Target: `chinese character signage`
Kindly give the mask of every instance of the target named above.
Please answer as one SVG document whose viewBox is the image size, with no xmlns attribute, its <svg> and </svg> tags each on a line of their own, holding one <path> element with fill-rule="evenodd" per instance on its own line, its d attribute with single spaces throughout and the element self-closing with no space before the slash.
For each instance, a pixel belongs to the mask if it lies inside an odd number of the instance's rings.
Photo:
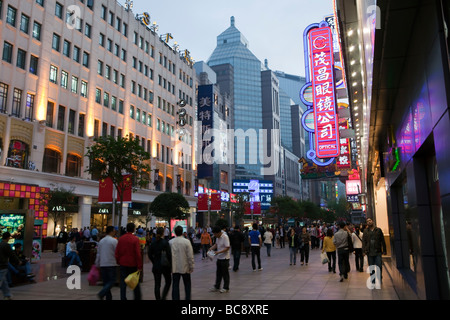
<svg viewBox="0 0 450 320">
<path fill-rule="evenodd" d="M 337 157 L 340 155 L 339 144 L 338 118 L 336 108 L 334 70 L 333 47 L 333 42 L 330 28 L 327 26 L 313 29 L 309 33 L 309 50 L 310 56 L 311 80 L 313 91 L 313 96 L 315 132 L 315 146 L 317 158 L 322 159 Z"/>
<path fill-rule="evenodd" d="M 347 180 L 346 183 L 346 192 L 347 196 L 352 195 L 359 195 L 361 192 L 361 181 L 359 180 Z"/>
<path fill-rule="evenodd" d="M 338 170 L 350 169 L 351 167 L 351 158 L 350 149 L 351 151 L 349 140 L 350 139 L 342 138 L 340 140 L 340 154 L 337 158 L 337 166 Z M 348 129 L 349 129 L 348 121 L 346 120 L 342 120 L 339 125 L 339 129 L 343 130 Z"/>
<path fill-rule="evenodd" d="M 198 114 L 197 119 L 201 124 L 201 137 L 200 141 L 202 141 L 201 152 L 202 157 L 207 156 L 209 152 L 204 152 L 209 145 L 213 143 L 212 137 L 209 141 L 204 141 L 203 138 L 206 132 L 213 129 L 213 114 L 214 110 L 213 105 L 214 101 L 213 92 L 213 85 L 203 85 L 198 87 Z M 213 166 L 209 163 L 212 163 L 212 159 L 204 159 L 203 157 L 203 161 L 199 163 L 197 167 L 198 171 L 197 179 L 205 179 L 213 177 Z"/>
</svg>

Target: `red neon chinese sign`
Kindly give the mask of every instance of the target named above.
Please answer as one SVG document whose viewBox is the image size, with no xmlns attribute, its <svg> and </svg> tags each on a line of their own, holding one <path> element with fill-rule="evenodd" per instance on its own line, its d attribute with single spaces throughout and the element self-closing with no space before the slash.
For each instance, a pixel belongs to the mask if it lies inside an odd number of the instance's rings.
<svg viewBox="0 0 450 320">
<path fill-rule="evenodd" d="M 329 27 L 321 27 L 310 31 L 309 35 L 310 55 L 310 62 L 312 78 L 315 130 L 315 147 L 317 157 L 322 159 L 340 156 L 339 141 L 338 117 L 336 110 L 334 68 L 332 33 Z"/>
</svg>

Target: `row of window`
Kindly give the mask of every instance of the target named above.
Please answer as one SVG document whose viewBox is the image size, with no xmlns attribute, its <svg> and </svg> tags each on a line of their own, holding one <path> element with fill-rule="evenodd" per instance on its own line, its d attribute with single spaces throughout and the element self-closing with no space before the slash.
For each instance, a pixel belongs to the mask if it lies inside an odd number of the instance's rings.
<svg viewBox="0 0 450 320">
<path fill-rule="evenodd" d="M 4 41 L 2 57 L 2 60 L 8 63 L 12 64 L 13 62 L 14 48 L 12 44 L 6 41 Z M 18 48 L 17 51 L 16 62 L 16 66 L 21 69 L 26 70 L 27 66 L 26 64 L 27 60 L 27 53 L 25 50 Z M 31 54 L 29 62 L 29 72 L 37 76 L 38 62 L 39 64 L 39 58 Z"/>
<path fill-rule="evenodd" d="M 35 99 L 35 94 L 27 93 L 25 100 L 23 99 L 24 95 L 22 90 L 14 87 L 13 94 L 13 99 L 11 109 L 9 113 L 13 116 L 20 118 L 23 116 L 23 120 L 32 121 L 33 119 Z M 4 83 L 0 83 L 0 113 L 8 113 L 8 106 L 7 106 L 9 86 Z M 26 101 L 25 106 L 23 106 L 23 101 Z"/>
<path fill-rule="evenodd" d="M 49 81 L 55 84 L 58 84 L 58 77 L 59 73 L 58 71 L 58 67 L 51 65 L 50 68 Z M 72 74 L 71 81 L 71 92 L 77 94 L 78 94 L 80 85 L 79 86 L 80 81 L 78 77 Z M 62 70 L 61 75 L 60 84 L 63 89 L 68 89 L 69 75 L 66 71 Z M 88 96 L 88 84 L 85 80 L 81 80 L 80 95 L 85 98 L 89 97 Z"/>
<path fill-rule="evenodd" d="M 68 58 L 71 58 L 78 63 L 80 63 L 81 55 L 81 50 L 78 46 L 73 46 L 73 51 L 72 48 L 72 43 L 65 39 L 62 48 L 62 54 Z M 54 33 L 53 36 L 52 45 L 52 49 L 58 52 L 61 52 L 61 38 L 58 34 Z M 90 55 L 87 51 L 83 51 L 82 60 L 82 64 L 84 67 L 89 68 L 89 61 Z"/>
<path fill-rule="evenodd" d="M 95 99 L 96 103 L 101 104 L 106 107 L 121 114 L 125 113 L 124 112 L 124 101 L 119 99 L 116 97 L 111 95 L 107 92 L 105 91 L 102 97 L 102 90 L 98 88 L 96 88 L 96 94 Z"/>
</svg>

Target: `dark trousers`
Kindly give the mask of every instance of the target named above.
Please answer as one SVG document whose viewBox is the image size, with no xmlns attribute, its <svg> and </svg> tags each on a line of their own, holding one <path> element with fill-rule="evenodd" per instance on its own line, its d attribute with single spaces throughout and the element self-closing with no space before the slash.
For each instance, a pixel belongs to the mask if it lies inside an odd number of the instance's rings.
<svg viewBox="0 0 450 320">
<path fill-rule="evenodd" d="M 361 248 L 356 248 L 355 251 L 355 262 L 356 270 L 361 272 L 363 271 L 364 259 L 363 253 Z"/>
<path fill-rule="evenodd" d="M 344 278 L 347 278 L 348 274 L 349 270 L 350 272 L 349 255 L 349 250 L 339 249 L 338 250 L 338 260 L 339 272 L 340 276 L 344 276 Z"/>
<path fill-rule="evenodd" d="M 302 248 L 300 250 L 301 260 L 302 264 L 303 262 L 308 263 L 309 261 L 309 255 L 310 249 L 308 244 L 304 244 Z"/>
<path fill-rule="evenodd" d="M 166 298 L 170 288 L 172 282 L 170 268 L 169 270 L 162 272 L 157 272 L 153 271 L 154 278 L 155 284 L 154 291 L 156 301 L 157 300 L 166 300 Z M 162 276 L 164 276 L 165 282 L 165 287 L 164 285 L 162 296 L 161 295 L 160 291 L 162 279 Z"/>
<path fill-rule="evenodd" d="M 223 289 L 229 290 L 230 277 L 229 274 L 229 259 L 217 259 L 216 281 L 215 285 L 216 289 L 220 289 L 220 285 L 222 280 L 222 278 L 224 282 Z"/>
<path fill-rule="evenodd" d="M 113 266 L 109 266 L 111 267 L 101 267 L 100 269 L 103 283 L 103 287 L 101 291 L 98 293 L 99 297 L 104 298 L 105 296 L 106 300 L 112 300 L 111 288 L 113 287 L 116 281 L 117 271 L 117 267 Z"/>
<path fill-rule="evenodd" d="M 241 249 L 234 249 L 232 250 L 233 260 L 233 271 L 237 271 L 239 268 L 241 253 Z"/>
<path fill-rule="evenodd" d="M 327 252 L 328 262 L 328 270 L 331 271 L 335 272 L 336 268 L 336 251 L 332 251 L 334 252 Z"/>
<path fill-rule="evenodd" d="M 173 283 L 172 292 L 172 300 L 180 300 L 180 289 L 179 285 L 181 276 L 183 278 L 183 282 L 185 289 L 185 300 L 191 300 L 191 277 L 189 273 L 183 274 L 177 273 L 173 273 L 172 276 Z"/>
<path fill-rule="evenodd" d="M 254 271 L 256 269 L 255 258 L 256 256 L 258 264 L 258 269 L 261 269 L 260 249 L 260 246 L 251 246 L 252 260 L 252 267 Z"/>
<path fill-rule="evenodd" d="M 120 266 L 120 296 L 121 300 L 127 300 L 126 295 L 127 286 L 124 280 L 129 275 L 137 271 L 137 267 L 132 267 Z M 134 300 L 141 300 L 141 292 L 140 285 L 139 283 L 133 291 L 134 295 Z"/>
<path fill-rule="evenodd" d="M 285 241 L 284 236 L 280 236 L 280 248 L 284 248 L 285 246 Z"/>
</svg>

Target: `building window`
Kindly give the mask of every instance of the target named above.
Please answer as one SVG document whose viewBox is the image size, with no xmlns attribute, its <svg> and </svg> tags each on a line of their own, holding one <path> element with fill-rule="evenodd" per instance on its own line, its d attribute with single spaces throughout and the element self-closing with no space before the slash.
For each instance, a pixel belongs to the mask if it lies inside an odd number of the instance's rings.
<svg viewBox="0 0 450 320">
<path fill-rule="evenodd" d="M 79 114 L 78 125 L 78 136 L 80 137 L 84 137 L 85 119 L 85 114 Z"/>
<path fill-rule="evenodd" d="M 2 57 L 3 61 L 10 63 L 12 63 L 12 57 L 13 45 L 5 41 L 4 44 L 3 51 L 3 55 Z"/>
<path fill-rule="evenodd" d="M 29 33 L 29 17 L 24 14 L 21 15 L 21 20 L 20 29 L 21 31 L 27 34 Z"/>
<path fill-rule="evenodd" d="M 83 65 L 84 67 L 89 68 L 89 53 L 85 52 L 83 52 Z"/>
<path fill-rule="evenodd" d="M 25 120 L 30 121 L 34 120 L 33 119 L 34 109 L 34 105 L 35 95 L 28 93 L 27 96 L 25 110 L 25 117 L 24 115 Z"/>
<path fill-rule="evenodd" d="M 28 144 L 18 140 L 11 140 L 8 151 L 8 156 L 6 161 L 6 165 L 12 167 L 24 169 L 27 168 L 28 164 L 29 148 Z"/>
<path fill-rule="evenodd" d="M 63 70 L 61 73 L 61 87 L 65 89 L 67 89 L 68 85 L 68 81 L 69 75 L 66 71 Z"/>
<path fill-rule="evenodd" d="M 96 97 L 95 99 L 96 103 L 101 104 L 101 101 L 102 93 L 101 89 L 97 88 L 96 89 Z"/>
<path fill-rule="evenodd" d="M 46 126 L 51 128 L 53 127 L 53 123 L 54 107 L 54 103 L 49 101 L 48 102 L 47 108 L 46 121 Z"/>
<path fill-rule="evenodd" d="M 86 81 L 82 80 L 81 83 L 81 96 L 85 98 L 89 97 L 88 96 L 88 83 Z"/>
<path fill-rule="evenodd" d="M 13 98 L 12 110 L 11 114 L 16 117 L 20 117 L 21 106 L 22 96 L 22 90 L 16 88 L 14 89 Z"/>
<path fill-rule="evenodd" d="M 56 84 L 57 82 L 58 72 L 58 68 L 55 66 L 51 65 L 50 70 L 50 82 L 51 82 Z"/>
<path fill-rule="evenodd" d="M 73 93 L 77 94 L 78 92 L 78 84 L 79 80 L 78 77 L 74 76 L 72 76 L 72 82 L 71 89 L 72 93 Z"/>
<path fill-rule="evenodd" d="M 0 84 L 0 112 L 2 113 L 6 113 L 7 107 L 8 86 L 7 84 L 1 83 Z"/>
<path fill-rule="evenodd" d="M 63 5 L 59 4 L 61 3 L 56 2 L 55 11 L 55 16 L 61 19 L 63 18 Z"/>
<path fill-rule="evenodd" d="M 37 75 L 38 65 L 39 58 L 35 56 L 31 55 L 30 60 L 30 67 L 29 72 L 35 75 Z"/>
<path fill-rule="evenodd" d="M 60 50 L 60 36 L 54 33 L 53 36 L 52 45 L 52 49 L 53 49 L 59 52 Z"/>
<path fill-rule="evenodd" d="M 68 133 L 71 134 L 75 134 L 75 125 L 76 111 L 74 110 L 70 109 L 69 113 L 68 128 Z"/>
<path fill-rule="evenodd" d="M 7 20 L 6 18 L 7 23 L 14 27 L 16 27 L 16 20 L 17 10 L 14 8 L 10 6 L 8 6 L 7 15 Z"/>
<path fill-rule="evenodd" d="M 119 100 L 119 107 L 118 112 L 121 114 L 123 114 L 124 105 L 124 101 L 123 100 Z"/>
<path fill-rule="evenodd" d="M 58 111 L 57 129 L 61 131 L 64 131 L 65 119 L 65 112 L 66 108 L 65 107 L 60 105 Z"/>
<path fill-rule="evenodd" d="M 54 173 L 59 174 L 60 172 L 61 155 L 60 152 L 47 148 L 46 147 L 44 154 L 42 171 L 48 173 Z"/>
<path fill-rule="evenodd" d="M 26 52 L 24 50 L 18 49 L 17 60 L 16 64 L 17 66 L 18 67 L 24 70 L 25 70 Z"/>
<path fill-rule="evenodd" d="M 39 41 L 41 40 L 41 24 L 35 21 L 34 20 L 33 27 L 33 35 L 32 33 L 33 38 Z"/>
<path fill-rule="evenodd" d="M 64 39 L 63 49 L 63 53 L 66 57 L 70 58 L 71 50 L 71 43 L 69 41 L 65 40 Z"/>
<path fill-rule="evenodd" d="M 135 111 L 134 106 L 131 105 L 130 108 L 130 118 L 134 119 L 135 115 L 134 116 Z"/>
<path fill-rule="evenodd" d="M 104 91 L 103 101 L 103 105 L 108 108 L 109 108 L 109 93 L 105 92 Z"/>
<path fill-rule="evenodd" d="M 66 172 L 66 176 L 73 177 L 79 177 L 81 172 L 81 159 L 82 158 L 77 155 L 73 154 L 69 154 L 67 155 Z"/>
<path fill-rule="evenodd" d="M 81 49 L 79 47 L 75 46 L 74 47 L 73 56 L 73 60 L 77 62 L 78 64 L 80 61 L 80 55 Z"/>
<path fill-rule="evenodd" d="M 85 25 L 85 36 L 88 36 L 86 37 L 91 38 L 91 33 L 92 29 L 91 24 L 90 26 L 87 22 Z"/>
<path fill-rule="evenodd" d="M 115 96 L 111 96 L 111 110 L 116 111 L 117 109 L 117 98 Z"/>
</svg>

